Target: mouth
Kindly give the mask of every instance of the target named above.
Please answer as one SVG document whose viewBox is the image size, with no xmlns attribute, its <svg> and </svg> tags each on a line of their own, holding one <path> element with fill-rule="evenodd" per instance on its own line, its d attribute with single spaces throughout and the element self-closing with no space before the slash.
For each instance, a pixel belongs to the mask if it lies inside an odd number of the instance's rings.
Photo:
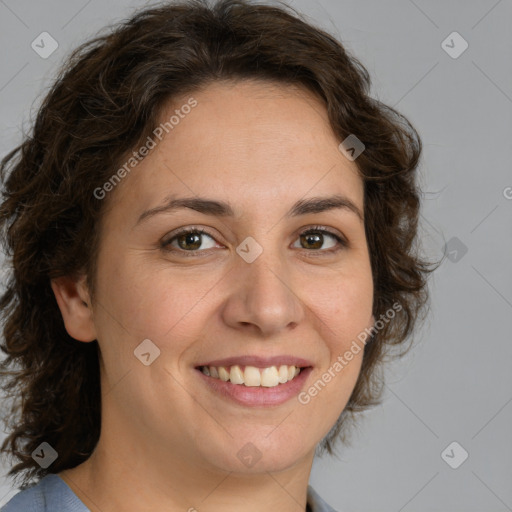
<svg viewBox="0 0 512 512">
<path fill-rule="evenodd" d="M 312 364 L 307 360 L 291 357 L 283 357 L 265 358 L 246 356 L 213 361 L 195 366 L 197 374 L 203 383 L 216 395 L 221 398 L 245 406 L 260 406 L 264 407 L 281 404 L 291 399 L 300 392 L 313 368 Z"/>
<path fill-rule="evenodd" d="M 260 368 L 255 366 L 245 365 L 219 366 L 206 365 L 195 368 L 201 371 L 204 375 L 237 385 L 242 385 L 248 387 L 275 387 L 286 383 L 292 380 L 298 376 L 303 368 L 293 365 L 280 365 L 279 367 L 274 365 L 268 367 Z"/>
</svg>

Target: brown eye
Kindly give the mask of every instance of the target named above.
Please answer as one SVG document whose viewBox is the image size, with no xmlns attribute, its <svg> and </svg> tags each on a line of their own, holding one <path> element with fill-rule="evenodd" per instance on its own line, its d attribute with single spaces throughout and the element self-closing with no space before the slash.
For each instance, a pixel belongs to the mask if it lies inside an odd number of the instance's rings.
<svg viewBox="0 0 512 512">
<path fill-rule="evenodd" d="M 323 228 L 313 228 L 301 233 L 299 238 L 300 244 L 299 248 L 321 252 L 335 252 L 341 248 L 340 246 L 346 247 L 347 245 L 346 241 L 339 236 Z M 328 239 L 335 240 L 326 247 L 324 244 L 328 243 Z"/>
<path fill-rule="evenodd" d="M 212 236 L 201 229 L 188 229 L 181 231 L 162 243 L 162 248 L 171 252 L 191 252 L 198 251 L 198 252 L 215 247 L 215 242 Z M 214 244 L 209 247 L 202 247 L 205 243 L 205 237 L 210 238 Z"/>
<path fill-rule="evenodd" d="M 201 235 L 194 233 L 186 233 L 182 234 L 175 238 L 180 248 L 185 250 L 189 249 L 196 250 L 200 248 L 202 242 Z"/>
<path fill-rule="evenodd" d="M 323 244 L 323 234 L 315 233 L 309 233 L 307 234 L 302 234 L 301 237 L 302 247 L 309 249 L 320 249 Z"/>
</svg>

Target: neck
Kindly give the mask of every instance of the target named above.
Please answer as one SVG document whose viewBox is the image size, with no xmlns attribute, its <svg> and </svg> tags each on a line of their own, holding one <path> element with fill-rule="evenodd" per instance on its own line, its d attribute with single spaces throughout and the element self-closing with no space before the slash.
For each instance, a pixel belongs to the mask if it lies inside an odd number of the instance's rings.
<svg viewBox="0 0 512 512">
<path fill-rule="evenodd" d="M 258 473 L 242 473 L 218 470 L 183 456 L 177 452 L 175 457 L 154 452 L 149 443 L 128 443 L 120 438 L 113 449 L 106 446 L 102 438 L 88 460 L 75 468 L 63 471 L 59 475 L 87 507 L 93 512 L 112 512 L 120 510 L 127 512 L 139 512 L 157 510 L 178 510 L 192 512 L 205 512 L 221 510 L 225 512 L 259 512 L 263 510 L 279 510 L 283 512 L 306 511 L 307 486 L 315 452 L 309 454 L 291 467 L 280 471 L 266 471 Z"/>
</svg>

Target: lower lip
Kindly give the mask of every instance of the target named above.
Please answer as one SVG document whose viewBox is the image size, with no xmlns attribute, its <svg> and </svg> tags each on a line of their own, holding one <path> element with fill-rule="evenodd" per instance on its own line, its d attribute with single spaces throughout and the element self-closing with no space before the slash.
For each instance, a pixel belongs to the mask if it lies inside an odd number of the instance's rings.
<svg viewBox="0 0 512 512">
<path fill-rule="evenodd" d="M 299 394 L 312 370 L 312 366 L 302 369 L 298 376 L 294 377 L 291 381 L 272 387 L 249 387 L 242 384 L 234 384 L 229 381 L 225 381 L 205 375 L 201 370 L 195 369 L 199 374 L 205 384 L 216 393 L 233 401 L 243 406 L 264 407 L 279 405 L 291 399 Z"/>
</svg>

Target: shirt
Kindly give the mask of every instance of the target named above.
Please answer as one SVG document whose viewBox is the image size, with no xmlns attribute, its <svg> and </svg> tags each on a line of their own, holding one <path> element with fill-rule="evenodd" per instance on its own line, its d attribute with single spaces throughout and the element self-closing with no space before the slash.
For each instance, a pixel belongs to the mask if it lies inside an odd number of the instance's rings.
<svg viewBox="0 0 512 512">
<path fill-rule="evenodd" d="M 10 501 L 0 509 L 0 512 L 91 512 L 76 495 L 62 478 L 56 474 L 48 474 L 40 480 L 37 484 L 25 489 L 12 497 Z M 320 497 L 311 486 L 308 486 L 307 495 L 307 502 L 312 512 L 337 512 L 324 501 Z"/>
</svg>

